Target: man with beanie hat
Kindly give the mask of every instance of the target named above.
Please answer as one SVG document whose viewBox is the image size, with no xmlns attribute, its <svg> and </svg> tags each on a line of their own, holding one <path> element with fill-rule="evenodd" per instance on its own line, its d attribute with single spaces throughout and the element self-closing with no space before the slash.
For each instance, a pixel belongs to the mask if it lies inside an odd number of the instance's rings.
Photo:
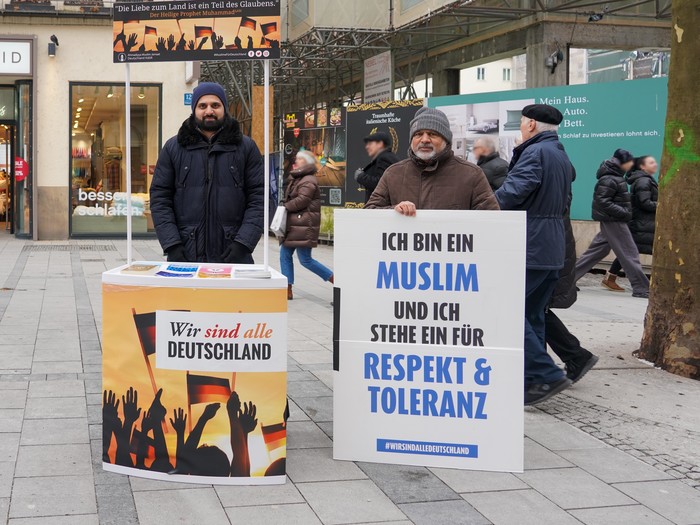
<svg viewBox="0 0 700 525">
<path fill-rule="evenodd" d="M 386 169 L 393 164 L 400 160 L 392 151 L 392 140 L 389 134 L 385 132 L 374 132 L 364 138 L 365 148 L 370 158 L 370 163 L 363 168 L 359 168 L 354 175 L 355 181 L 365 188 L 365 204 L 377 186 Z"/>
<path fill-rule="evenodd" d="M 561 369 L 556 366 L 547 352 L 545 342 L 545 313 L 558 280 L 559 270 L 564 267 L 565 253 L 564 217 L 568 207 L 572 181 L 574 174 L 573 167 L 559 139 L 557 131 L 563 117 L 559 109 L 543 104 L 533 104 L 523 108 L 520 129 L 523 142 L 514 149 L 507 178 L 495 195 L 502 210 L 527 210 L 527 243 L 524 353 L 525 357 L 525 405 L 533 405 L 546 400 L 567 388 L 572 384 Z"/>
<path fill-rule="evenodd" d="M 634 157 L 630 152 L 623 149 L 616 149 L 612 158 L 603 162 L 597 172 L 597 181 L 594 191 L 592 210 L 593 219 L 599 221 L 600 231 L 595 237 L 588 248 L 577 261 L 575 277 L 577 281 L 610 253 L 612 249 L 623 268 L 632 286 L 634 297 L 649 298 L 649 281 L 642 268 L 638 249 L 627 224 L 632 218 L 632 210 L 631 197 L 625 177 L 626 173 L 633 167 Z"/>
<path fill-rule="evenodd" d="M 252 253 L 263 233 L 264 179 L 262 157 L 255 143 L 242 133 L 238 122 L 228 114 L 226 95 L 222 85 L 206 81 L 194 89 L 192 100 L 192 114 L 182 125 L 177 135 L 166 142 L 159 156 L 150 190 L 150 207 L 158 239 L 169 261 L 253 264 Z"/>
<path fill-rule="evenodd" d="M 454 155 L 451 147 L 452 135 L 448 118 L 443 112 L 437 109 L 424 107 L 418 110 L 410 125 L 410 147 L 408 152 L 409 158 L 392 165 L 387 168 L 365 207 L 369 209 L 376 208 L 393 208 L 399 213 L 409 216 L 415 216 L 418 209 L 483 210 L 499 210 L 498 205 L 483 171 L 475 165 Z"/>
</svg>

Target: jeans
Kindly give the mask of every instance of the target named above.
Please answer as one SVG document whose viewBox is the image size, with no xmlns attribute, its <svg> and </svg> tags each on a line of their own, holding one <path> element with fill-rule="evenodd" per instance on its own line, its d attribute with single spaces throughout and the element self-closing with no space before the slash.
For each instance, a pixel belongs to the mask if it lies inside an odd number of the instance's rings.
<svg viewBox="0 0 700 525">
<path fill-rule="evenodd" d="M 545 344 L 545 312 L 558 279 L 558 270 L 535 270 L 527 269 L 526 274 L 525 332 L 524 352 L 525 358 L 525 386 L 536 384 L 544 384 L 556 382 L 564 377 L 564 372 L 556 366 L 554 362 L 547 352 Z"/>
<path fill-rule="evenodd" d="M 296 248 L 290 248 L 283 245 L 280 248 L 280 262 L 282 275 L 286 275 L 289 285 L 294 285 L 294 272 L 293 255 L 296 250 L 300 264 L 304 267 L 320 277 L 325 281 L 329 280 L 333 274 L 331 270 L 316 260 L 312 256 L 312 249 L 304 247 Z"/>
</svg>

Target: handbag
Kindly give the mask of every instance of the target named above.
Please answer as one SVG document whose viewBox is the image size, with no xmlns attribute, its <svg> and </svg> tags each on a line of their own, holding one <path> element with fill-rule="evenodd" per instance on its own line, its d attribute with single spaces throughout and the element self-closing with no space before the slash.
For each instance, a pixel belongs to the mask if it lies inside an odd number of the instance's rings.
<svg viewBox="0 0 700 525">
<path fill-rule="evenodd" d="M 284 236 L 286 232 L 287 218 L 287 209 L 281 205 L 277 207 L 277 208 L 270 225 L 270 231 L 275 234 L 276 238 L 280 238 Z"/>
</svg>

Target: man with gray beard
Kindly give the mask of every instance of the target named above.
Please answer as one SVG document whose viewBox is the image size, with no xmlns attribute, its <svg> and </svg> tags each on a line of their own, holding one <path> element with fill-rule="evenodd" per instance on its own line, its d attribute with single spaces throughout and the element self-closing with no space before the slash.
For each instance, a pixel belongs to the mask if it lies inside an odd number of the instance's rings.
<svg viewBox="0 0 700 525">
<path fill-rule="evenodd" d="M 418 209 L 468 210 L 499 210 L 499 206 L 486 177 L 479 167 L 454 155 L 451 146 L 452 134 L 447 116 L 438 109 L 424 107 L 417 112 L 410 125 L 411 142 L 408 154 L 409 158 L 392 165 L 387 169 L 365 207 L 367 209 L 381 209 L 394 208 L 397 212 L 407 216 L 415 216 Z"/>
</svg>

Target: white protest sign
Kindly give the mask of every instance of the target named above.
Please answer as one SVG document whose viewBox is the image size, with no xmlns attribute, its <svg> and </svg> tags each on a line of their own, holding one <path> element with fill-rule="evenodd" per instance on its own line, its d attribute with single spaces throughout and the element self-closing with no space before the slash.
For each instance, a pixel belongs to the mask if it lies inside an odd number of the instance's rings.
<svg viewBox="0 0 700 525">
<path fill-rule="evenodd" d="M 418 211 L 417 217 L 404 217 L 392 210 L 335 210 L 335 281 L 340 293 L 336 324 L 334 391 L 334 458 L 340 459 L 498 471 L 523 471 L 523 360 L 526 230 L 526 218 L 523 212 L 463 211 Z"/>
<path fill-rule="evenodd" d="M 156 367 L 160 369 L 227 372 L 257 372 L 286 371 L 286 313 L 238 313 L 163 311 L 156 311 Z"/>
</svg>

